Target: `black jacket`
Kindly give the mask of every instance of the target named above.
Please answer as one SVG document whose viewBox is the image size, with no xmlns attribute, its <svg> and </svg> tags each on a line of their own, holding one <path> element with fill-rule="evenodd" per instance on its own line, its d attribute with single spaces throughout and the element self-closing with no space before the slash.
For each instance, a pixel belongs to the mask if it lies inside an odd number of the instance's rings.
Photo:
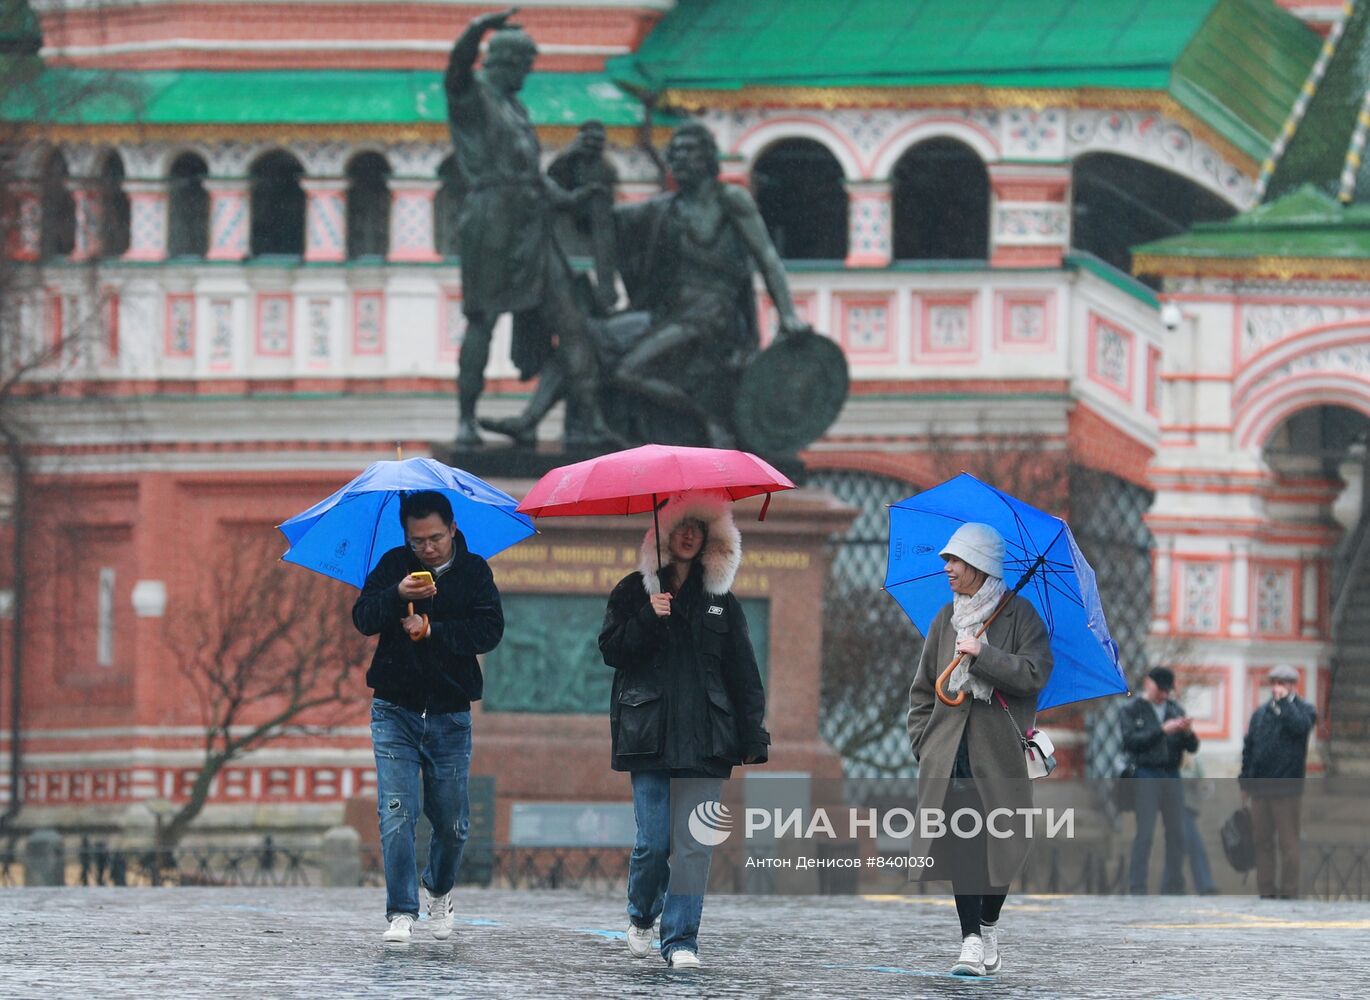
<svg viewBox="0 0 1370 1000">
<path fill-rule="evenodd" d="M 1197 752 L 1200 740 L 1191 732 L 1165 733 L 1152 704 L 1146 698 L 1139 696 L 1130 701 L 1121 713 L 1121 722 L 1123 747 L 1133 764 L 1138 767 L 1162 769 L 1178 769 L 1184 752 Z M 1165 721 L 1184 717 L 1185 713 L 1180 705 L 1172 699 L 1167 699 L 1164 708 Z"/>
<path fill-rule="evenodd" d="M 640 571 L 621 579 L 610 596 L 598 643 L 606 664 L 615 669 L 610 708 L 613 768 L 620 771 L 689 770 L 727 778 L 732 766 L 754 757 L 757 764 L 767 760 L 770 737 L 764 726 L 765 698 L 742 606 L 732 594 L 705 594 L 697 564 L 665 619 L 653 613 Z"/>
<path fill-rule="evenodd" d="M 1276 702 L 1270 699 L 1253 713 L 1243 744 L 1242 762 L 1239 780 L 1242 789 L 1258 796 L 1282 796 L 1299 794 L 1305 773 L 1308 739 L 1316 720 L 1316 709 L 1295 694 Z"/>
<path fill-rule="evenodd" d="M 398 594 L 398 584 L 410 572 L 426 568 L 406 546 L 388 551 L 369 575 L 353 609 L 353 624 L 365 635 L 380 635 L 366 681 L 378 697 L 413 710 L 440 713 L 463 711 L 482 696 L 483 679 L 476 655 L 492 650 L 502 638 L 504 623 L 500 597 L 485 559 L 469 552 L 460 530 L 455 535 L 454 560 L 449 570 L 436 579 L 438 591 L 434 597 L 414 602 L 415 612 L 429 615 L 432 635 L 415 643 L 400 625 L 409 604 Z"/>
</svg>

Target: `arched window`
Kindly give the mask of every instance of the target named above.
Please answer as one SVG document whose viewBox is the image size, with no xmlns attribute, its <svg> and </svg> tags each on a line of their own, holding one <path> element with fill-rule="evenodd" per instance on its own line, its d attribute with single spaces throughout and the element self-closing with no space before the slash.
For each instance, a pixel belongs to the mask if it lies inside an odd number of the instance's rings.
<svg viewBox="0 0 1370 1000">
<path fill-rule="evenodd" d="M 205 161 L 195 154 L 184 154 L 175 160 L 170 170 L 169 185 L 169 209 L 168 257 L 203 257 L 207 253 L 209 241 L 209 197 L 204 185 L 208 170 Z"/>
<path fill-rule="evenodd" d="M 275 151 L 259 158 L 250 169 L 250 208 L 251 216 L 250 251 L 252 255 L 303 255 L 305 242 L 305 195 L 300 184 L 303 168 L 294 157 L 284 151 Z"/>
<path fill-rule="evenodd" d="M 447 157 L 439 167 L 438 174 L 441 184 L 436 196 L 434 210 L 434 243 L 437 253 L 444 257 L 457 257 L 460 253 L 458 221 L 466 189 L 454 157 Z"/>
<path fill-rule="evenodd" d="M 841 166 L 832 153 L 819 142 L 808 139 L 791 139 L 778 142 L 758 157 L 752 169 L 752 187 L 759 209 L 781 258 L 839 260 L 845 259 L 848 247 L 848 200 Z"/>
<path fill-rule="evenodd" d="M 378 153 L 367 152 L 353 158 L 346 171 L 348 180 L 346 208 L 347 255 L 349 259 L 368 257 L 384 257 L 388 250 L 390 207 L 390 193 L 388 187 L 390 168 L 385 158 Z"/>
<path fill-rule="evenodd" d="M 104 159 L 98 179 L 98 194 L 100 206 L 100 249 L 102 257 L 111 258 L 122 256 L 128 249 L 130 240 L 130 206 L 128 197 L 123 188 L 124 170 L 121 158 L 114 152 Z"/>
<path fill-rule="evenodd" d="M 903 154 L 893 170 L 892 202 L 893 256 L 895 260 L 986 260 L 989 255 L 989 182 L 987 170 L 977 153 L 965 144 L 951 138 L 935 138 L 917 144 Z"/>
<path fill-rule="evenodd" d="M 1120 270 L 1131 272 L 1131 248 L 1149 241 L 1185 232 L 1196 222 L 1223 220 L 1235 215 L 1235 209 L 1215 195 L 1191 181 L 1162 168 L 1115 154 L 1099 153 L 1082 156 L 1074 162 L 1072 180 L 1072 247 L 1090 252 Z"/>
<path fill-rule="evenodd" d="M 69 174 L 65 159 L 60 152 L 54 152 L 47 161 L 42 176 L 41 243 L 41 254 L 45 259 L 70 255 L 75 247 L 75 207 L 74 200 L 66 184 Z"/>
</svg>

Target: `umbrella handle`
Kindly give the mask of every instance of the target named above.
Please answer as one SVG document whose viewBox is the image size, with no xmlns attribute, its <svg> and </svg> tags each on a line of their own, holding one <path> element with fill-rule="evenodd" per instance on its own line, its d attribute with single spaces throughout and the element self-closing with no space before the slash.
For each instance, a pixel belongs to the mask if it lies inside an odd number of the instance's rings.
<svg viewBox="0 0 1370 1000">
<path fill-rule="evenodd" d="M 935 690 L 938 700 L 950 707 L 956 707 L 962 704 L 967 696 L 965 690 L 958 691 L 954 697 L 948 696 L 945 692 L 944 687 L 953 671 L 963 658 L 963 654 L 958 653 L 938 677 L 935 683 Z"/>
<path fill-rule="evenodd" d="M 939 675 L 935 683 L 935 692 L 938 699 L 944 704 L 950 707 L 957 707 L 965 701 L 966 695 L 965 690 L 958 691 L 954 697 L 947 695 L 944 688 L 953 671 L 963 658 L 964 654 L 958 652 L 951 662 Z M 1006 606 L 1013 593 L 1006 593 L 1001 599 L 993 612 L 975 634 L 977 638 L 985 634 L 989 626 Z"/>
</svg>

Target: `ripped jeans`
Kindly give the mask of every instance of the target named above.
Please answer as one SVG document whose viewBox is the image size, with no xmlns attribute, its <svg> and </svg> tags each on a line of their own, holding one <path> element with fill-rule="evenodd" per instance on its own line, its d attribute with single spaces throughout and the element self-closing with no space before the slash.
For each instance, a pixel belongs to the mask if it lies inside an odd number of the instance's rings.
<svg viewBox="0 0 1370 1000">
<path fill-rule="evenodd" d="M 471 754 L 471 719 L 469 711 L 424 716 L 379 698 L 372 701 L 371 732 L 376 761 L 378 808 L 382 855 L 387 890 L 386 919 L 402 914 L 419 915 L 415 841 L 419 804 L 433 827 L 428 863 L 421 882 L 435 896 L 449 891 L 455 883 L 468 830 L 468 777 Z"/>
</svg>

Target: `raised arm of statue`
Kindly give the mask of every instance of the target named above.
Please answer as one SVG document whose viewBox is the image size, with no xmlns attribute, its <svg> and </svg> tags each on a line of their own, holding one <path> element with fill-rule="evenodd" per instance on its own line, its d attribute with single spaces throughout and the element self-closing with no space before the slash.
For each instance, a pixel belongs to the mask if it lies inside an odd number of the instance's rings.
<svg viewBox="0 0 1370 1000">
<path fill-rule="evenodd" d="M 518 12 L 518 8 L 511 8 L 504 11 L 485 14 L 471 20 L 452 48 L 445 77 L 445 88 L 449 99 L 464 94 L 471 86 L 473 79 L 473 69 L 479 54 L 481 41 L 486 33 L 505 27 L 506 23 Z"/>
<path fill-rule="evenodd" d="M 729 218 L 756 262 L 780 320 L 780 333 L 785 334 L 801 332 L 808 329 L 808 324 L 804 323 L 796 313 L 784 270 L 755 202 L 745 189 L 733 185 L 719 183 L 720 196 Z"/>
</svg>

